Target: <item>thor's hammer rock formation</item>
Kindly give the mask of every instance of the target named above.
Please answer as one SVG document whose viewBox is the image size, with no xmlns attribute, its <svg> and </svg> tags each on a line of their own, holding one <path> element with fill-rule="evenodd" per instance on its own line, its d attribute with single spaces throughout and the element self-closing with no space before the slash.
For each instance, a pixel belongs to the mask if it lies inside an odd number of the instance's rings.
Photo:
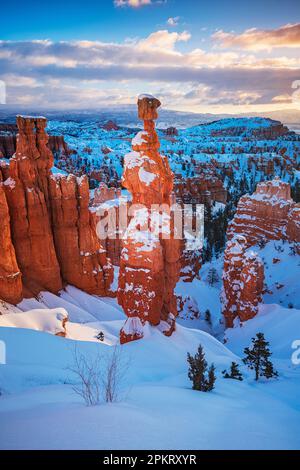
<svg viewBox="0 0 300 470">
<path fill-rule="evenodd" d="M 118 299 L 128 318 L 120 333 L 120 339 L 122 343 L 142 338 L 147 324 L 156 326 L 166 335 L 171 335 L 175 328 L 175 318 L 177 314 L 176 298 L 174 294 L 174 289 L 179 276 L 179 261 L 181 250 L 181 240 L 175 238 L 170 208 L 171 204 L 171 194 L 173 187 L 173 174 L 170 169 L 167 158 L 159 154 L 160 143 L 155 128 L 154 120 L 158 118 L 157 109 L 161 104 L 159 100 L 150 95 L 141 95 L 138 100 L 138 111 L 139 117 L 144 123 L 144 130 L 140 131 L 132 141 L 132 151 L 125 156 L 123 180 L 123 185 L 132 193 L 132 204 L 130 210 L 131 219 L 123 240 L 123 245 L 120 264 Z"/>
</svg>

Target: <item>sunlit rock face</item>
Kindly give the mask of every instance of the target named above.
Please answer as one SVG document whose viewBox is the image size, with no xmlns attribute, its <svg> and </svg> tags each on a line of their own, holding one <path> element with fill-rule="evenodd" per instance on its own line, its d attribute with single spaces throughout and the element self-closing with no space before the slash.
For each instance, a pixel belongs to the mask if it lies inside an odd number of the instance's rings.
<svg viewBox="0 0 300 470">
<path fill-rule="evenodd" d="M 0 258 L 0 269 L 4 274 L 9 281 L 11 287 L 8 293 L 6 288 L 0 286 L 0 298 L 16 304 L 22 296 L 21 290 L 23 286 L 23 295 L 35 295 L 42 290 L 57 293 L 67 282 L 88 292 L 103 295 L 107 293 L 113 277 L 113 270 L 97 237 L 93 219 L 89 210 L 89 190 L 86 178 L 77 178 L 73 175 L 65 176 L 55 176 L 50 172 L 53 165 L 53 155 L 47 145 L 49 137 L 45 131 L 46 119 L 42 117 L 17 116 L 18 133 L 16 151 L 9 163 L 1 168 L 2 180 L 0 191 L 0 197 L 4 200 L 1 209 L 5 223 L 5 229 L 0 239 L 0 251 L 7 253 L 6 259 Z M 5 201 L 9 210 L 8 216 Z"/>
<path fill-rule="evenodd" d="M 0 219 L 1 223 L 0 238 L 0 299 L 4 299 L 10 303 L 18 303 L 22 297 L 22 288 L 21 273 L 17 261 L 14 247 L 12 242 L 10 224 L 10 219 L 9 210 L 5 194 L 2 171 L 0 166 Z"/>
<path fill-rule="evenodd" d="M 235 318 L 239 317 L 241 321 L 247 320 L 256 315 L 263 290 L 263 264 L 255 252 L 249 251 L 249 247 L 256 245 L 262 245 L 270 240 L 286 240 L 294 244 L 295 250 L 300 254 L 300 204 L 296 204 L 291 198 L 290 185 L 276 178 L 271 181 L 259 183 L 253 195 L 244 195 L 239 201 L 236 213 L 227 230 L 228 241 L 226 245 L 224 256 L 223 287 L 222 298 L 223 312 L 227 326 L 232 326 Z"/>
<path fill-rule="evenodd" d="M 100 244 L 97 234 L 94 220 L 89 210 L 89 189 L 87 177 L 85 176 L 78 178 L 73 175 L 65 176 L 52 175 L 49 180 L 50 184 L 51 210 L 55 245 L 63 279 L 67 282 L 91 294 L 106 295 L 108 291 L 113 278 L 113 268 L 109 260 L 107 259 L 106 252 Z"/>
<path fill-rule="evenodd" d="M 123 186 L 129 190 L 132 195 L 132 217 L 122 244 L 118 293 L 118 301 L 123 308 L 128 318 L 120 333 L 121 343 L 143 338 L 146 323 L 157 326 L 165 335 L 171 335 L 175 328 L 175 318 L 177 314 L 176 298 L 174 294 L 174 289 L 179 276 L 179 261 L 181 250 L 181 240 L 174 238 L 169 208 L 171 203 L 171 195 L 173 187 L 173 174 L 170 169 L 167 158 L 159 154 L 160 143 L 155 128 L 154 120 L 158 117 L 157 110 L 160 105 L 160 101 L 149 95 L 141 95 L 138 100 L 138 117 L 144 121 L 144 129 L 138 133 L 132 141 L 132 151 L 125 156 L 124 163 Z M 158 207 L 153 210 L 153 205 Z"/>
<path fill-rule="evenodd" d="M 262 299 L 262 295 L 264 283 L 264 270 L 263 263 L 255 251 L 247 251 L 247 242 L 246 238 L 240 235 L 236 235 L 227 243 L 224 256 L 223 285 L 221 298 L 222 302 L 223 313 L 227 327 L 232 327 L 236 318 L 241 321 L 245 321 L 254 317 L 258 311 L 258 304 Z"/>
<path fill-rule="evenodd" d="M 54 244 L 51 223 L 48 179 L 53 165 L 53 156 L 46 144 L 48 137 L 45 131 L 46 122 L 45 118 L 38 118 L 17 116 L 18 131 L 16 151 L 9 164 L 9 178 L 10 184 L 5 184 L 6 197 L 10 211 L 12 239 L 15 249 L 18 264 L 23 276 L 23 283 L 29 291 L 35 294 L 43 289 L 53 292 L 58 292 L 62 287 L 62 281 Z"/>
<path fill-rule="evenodd" d="M 16 150 L 16 141 L 17 133 L 19 132 L 17 124 L 12 124 L 0 123 L 0 158 L 11 158 L 15 154 Z M 65 141 L 63 135 L 49 135 L 47 145 L 56 158 L 65 158 L 72 153 L 72 152 Z"/>
<path fill-rule="evenodd" d="M 290 185 L 276 178 L 270 181 L 259 183 L 256 190 L 251 196 L 247 195 L 241 197 L 233 220 L 229 226 L 227 234 L 229 240 L 237 233 L 246 236 L 248 247 L 265 241 L 285 239 L 291 242 L 295 243 L 297 251 L 300 247 L 300 203 L 296 204 L 291 198 Z"/>
</svg>

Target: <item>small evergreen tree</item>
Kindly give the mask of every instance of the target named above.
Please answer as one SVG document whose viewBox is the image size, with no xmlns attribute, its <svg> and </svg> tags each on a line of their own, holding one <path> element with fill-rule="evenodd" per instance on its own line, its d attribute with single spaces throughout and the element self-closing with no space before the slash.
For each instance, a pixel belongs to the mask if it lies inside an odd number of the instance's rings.
<svg viewBox="0 0 300 470">
<path fill-rule="evenodd" d="M 205 320 L 210 326 L 212 325 L 211 314 L 210 310 L 208 308 L 205 312 Z"/>
<path fill-rule="evenodd" d="M 266 341 L 263 333 L 257 333 L 255 338 L 252 338 L 252 348 L 247 347 L 243 350 L 246 356 L 243 361 L 250 369 L 255 371 L 255 380 L 258 381 L 259 377 L 264 377 L 268 378 L 277 377 L 278 373 L 274 370 L 273 365 L 269 359 L 272 353 L 270 351 L 268 347 L 269 343 Z"/>
<path fill-rule="evenodd" d="M 101 330 L 97 335 L 96 337 L 99 341 L 103 342 L 104 340 L 104 334 Z"/>
<path fill-rule="evenodd" d="M 214 388 L 215 383 L 216 379 L 215 372 L 215 368 L 214 364 L 212 364 L 209 369 L 208 372 L 208 377 L 206 389 L 205 391 L 212 391 Z"/>
<path fill-rule="evenodd" d="M 207 371 L 208 367 L 207 362 L 205 358 L 205 354 L 201 345 L 199 345 L 197 352 L 193 357 L 189 352 L 187 355 L 187 360 L 189 365 L 188 376 L 193 384 L 193 390 L 204 391 L 204 392 L 211 391 L 214 387 L 216 379 L 215 372 L 215 368 L 213 363 Z"/>
<path fill-rule="evenodd" d="M 219 280 L 219 277 L 217 271 L 213 266 L 211 269 L 210 267 L 207 278 L 207 282 L 212 286 L 216 284 Z"/>
<path fill-rule="evenodd" d="M 231 365 L 229 374 L 225 369 L 223 372 L 224 379 L 225 378 L 234 379 L 236 380 L 243 381 L 243 377 L 241 371 L 240 373 L 238 365 L 236 362 L 232 362 Z"/>
</svg>

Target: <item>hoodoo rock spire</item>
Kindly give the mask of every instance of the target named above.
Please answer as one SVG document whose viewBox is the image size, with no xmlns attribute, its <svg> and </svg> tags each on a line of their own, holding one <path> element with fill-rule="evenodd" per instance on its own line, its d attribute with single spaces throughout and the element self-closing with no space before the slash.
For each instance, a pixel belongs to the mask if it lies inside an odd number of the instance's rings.
<svg viewBox="0 0 300 470">
<path fill-rule="evenodd" d="M 140 95 L 138 99 L 138 116 L 144 123 L 144 129 L 138 133 L 132 141 L 132 151 L 125 156 L 124 164 L 123 185 L 132 193 L 131 220 L 124 237 L 120 265 L 118 300 L 128 318 L 120 333 L 121 344 L 144 337 L 144 330 L 147 324 L 157 326 L 165 335 L 171 335 L 175 328 L 175 318 L 177 314 L 176 298 L 174 294 L 174 289 L 179 276 L 179 264 L 181 241 L 174 238 L 170 209 L 173 184 L 173 174 L 170 169 L 167 158 L 160 155 L 159 150 L 160 145 L 154 121 L 158 116 L 157 110 L 161 104 L 159 100 L 150 95 Z"/>
<path fill-rule="evenodd" d="M 16 304 L 25 296 L 35 295 L 44 289 L 56 294 L 66 284 L 71 284 L 91 294 L 107 295 L 113 276 L 113 268 L 97 237 L 95 224 L 89 209 L 89 190 L 87 177 L 77 178 L 73 175 L 53 174 L 51 170 L 54 161 L 52 153 L 47 146 L 48 136 L 45 130 L 47 122 L 44 117 L 17 116 L 18 133 L 16 151 L 9 163 L 3 162 L 0 168 L 0 199 L 1 205 L 0 214 L 3 221 L 3 228 L 0 239 L 0 299 Z"/>
</svg>

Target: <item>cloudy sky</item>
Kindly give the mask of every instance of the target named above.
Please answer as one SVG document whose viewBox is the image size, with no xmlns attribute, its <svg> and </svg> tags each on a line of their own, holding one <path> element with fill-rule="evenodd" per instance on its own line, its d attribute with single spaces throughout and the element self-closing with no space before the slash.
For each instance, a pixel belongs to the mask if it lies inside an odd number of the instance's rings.
<svg viewBox="0 0 300 470">
<path fill-rule="evenodd" d="M 199 112 L 224 112 L 265 111 L 275 109 L 300 108 L 300 8 L 298 0 L 255 0 L 242 2 L 238 0 L 85 0 L 19 1 L 11 0 L 1 5 L 0 58 L 0 80 L 5 83 L 7 104 L 62 108 L 98 108 L 135 102 L 136 94 L 148 92 L 158 95 L 166 108 Z"/>
</svg>

